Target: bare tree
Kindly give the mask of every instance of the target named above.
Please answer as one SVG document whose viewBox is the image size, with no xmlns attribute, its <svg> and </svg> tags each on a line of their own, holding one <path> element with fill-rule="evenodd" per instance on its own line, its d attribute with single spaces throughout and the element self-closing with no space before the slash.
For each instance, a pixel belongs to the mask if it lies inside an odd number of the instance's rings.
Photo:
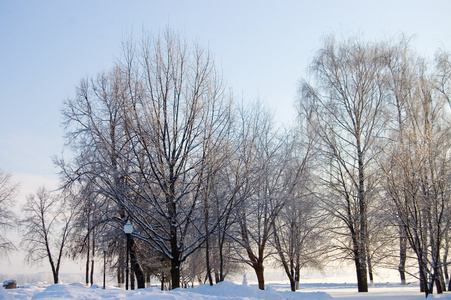
<svg viewBox="0 0 451 300">
<path fill-rule="evenodd" d="M 205 237 L 215 226 L 206 225 L 208 201 L 211 190 L 208 186 L 219 165 L 216 150 L 222 146 L 225 134 L 229 129 L 230 98 L 225 91 L 221 76 L 216 70 L 210 53 L 197 45 L 190 47 L 176 34 L 169 30 L 157 37 L 146 36 L 139 46 L 131 41 L 124 42 L 124 57 L 112 72 L 99 75 L 98 80 L 82 81 L 77 91 L 77 97 L 68 101 L 63 112 L 68 130 L 68 140 L 78 155 L 71 167 L 61 162 L 68 182 L 75 182 L 74 174 L 79 174 L 94 185 L 103 198 L 116 204 L 116 213 L 112 210 L 109 217 L 111 226 L 118 228 L 128 219 L 134 223 L 135 229 L 132 235 L 144 241 L 171 261 L 172 288 L 180 287 L 180 271 L 186 258 L 200 247 L 205 241 Z"/>
<path fill-rule="evenodd" d="M 237 253 L 242 261 L 254 269 L 257 276 L 259 288 L 265 290 L 264 269 L 264 261 L 274 253 L 271 247 L 271 240 L 276 219 L 284 204 L 284 198 L 289 187 L 284 180 L 289 162 L 289 151 L 285 136 L 280 134 L 273 128 L 274 124 L 270 113 L 264 110 L 260 103 L 256 103 L 249 111 L 243 113 L 243 131 L 246 137 L 243 141 L 246 146 L 245 160 L 247 172 L 247 180 L 251 188 L 248 195 L 237 212 L 237 219 L 238 223 L 234 232 L 232 231 L 235 240 L 239 247 Z"/>
<path fill-rule="evenodd" d="M 445 95 L 444 82 L 443 77 L 431 75 L 424 60 L 416 58 L 408 53 L 407 44 L 400 49 L 394 49 L 408 61 L 403 61 L 402 68 L 398 68 L 392 73 L 393 79 L 394 102 L 397 109 L 397 124 L 391 138 L 392 143 L 386 150 L 387 156 L 382 167 L 385 173 L 386 181 L 386 190 L 395 207 L 405 238 L 416 255 L 419 267 L 420 288 L 428 295 L 433 292 L 433 285 L 436 284 L 438 292 L 442 291 L 445 285 L 443 277 L 441 251 L 446 239 L 446 233 L 449 222 L 449 206 L 447 181 L 450 175 L 450 168 L 448 160 L 449 142 L 448 136 L 450 129 L 447 110 L 444 108 L 447 102 Z"/>
<path fill-rule="evenodd" d="M 73 99 L 67 100 L 63 109 L 64 123 L 67 132 L 66 138 L 74 153 L 74 159 L 68 163 L 62 159 L 56 162 L 60 166 L 65 188 L 79 190 L 81 203 L 78 213 L 80 225 L 84 226 L 83 231 L 83 236 L 79 236 L 81 249 L 87 256 L 86 272 L 88 277 L 89 265 L 91 261 L 91 274 L 93 273 L 95 250 L 101 245 L 96 245 L 94 236 L 99 237 L 107 244 L 111 243 L 111 248 L 117 256 L 118 285 L 124 284 L 125 258 L 123 248 L 125 248 L 125 236 L 122 229 L 127 220 L 131 218 L 123 203 L 133 197 L 130 190 L 130 177 L 126 174 L 131 167 L 131 152 L 129 138 L 126 134 L 124 120 L 127 97 L 126 93 L 127 87 L 126 75 L 119 66 L 106 73 L 101 73 L 94 79 L 88 79 L 82 80 Z M 134 264 L 132 268 L 138 280 L 138 288 L 145 288 L 145 282 L 137 259 L 133 259 Z M 132 255 L 137 254 L 132 251 Z"/>
<path fill-rule="evenodd" d="M 300 277 L 300 272 L 303 267 L 308 267 L 320 269 L 324 266 L 325 251 L 329 246 L 325 237 L 323 223 L 326 219 L 324 215 L 319 208 L 312 194 L 314 180 L 311 168 L 313 167 L 313 157 L 312 150 L 313 140 L 306 131 L 304 135 L 297 134 L 288 142 L 294 144 L 290 148 L 290 160 L 289 165 L 285 174 L 286 185 L 290 187 L 283 196 L 285 204 L 274 223 L 273 242 L 274 246 L 278 254 L 278 259 L 290 281 L 291 290 L 295 291 L 299 289 Z M 297 140 L 303 139 L 305 143 Z"/>
<path fill-rule="evenodd" d="M 16 195 L 18 188 L 18 184 L 12 182 L 10 174 L 0 169 L 0 229 L 6 231 L 13 227 L 15 218 L 14 214 L 10 209 L 14 204 L 14 198 Z M 0 253 L 6 254 L 16 248 L 13 244 L 4 234 L 0 234 Z"/>
<path fill-rule="evenodd" d="M 133 48 L 127 48 L 128 55 L 124 63 L 130 84 L 126 129 L 133 144 L 133 170 L 130 187 L 137 199 L 130 201 L 123 204 L 141 230 L 140 237 L 171 260 L 171 270 L 172 288 L 178 288 L 180 284 L 180 270 L 185 259 L 200 247 L 205 240 L 204 234 L 200 234 L 205 222 L 205 212 L 202 197 L 209 194 L 205 185 L 218 164 L 212 163 L 217 152 L 213 148 L 220 145 L 223 135 L 228 126 L 230 99 L 225 92 L 221 77 L 216 70 L 210 53 L 198 46 L 188 47 L 182 39 L 169 30 L 159 37 L 145 39 L 141 45 L 141 55 L 138 62 L 133 60 Z M 143 93 L 139 95 L 133 92 L 135 86 L 142 86 Z M 135 68 L 139 62 L 142 68 Z M 135 78 L 136 71 L 139 75 Z"/>
<path fill-rule="evenodd" d="M 24 215 L 21 223 L 23 234 L 21 245 L 27 252 L 26 259 L 29 263 L 37 263 L 44 259 L 47 259 L 51 268 L 55 285 L 59 280 L 59 273 L 63 255 L 66 249 L 67 239 L 71 230 L 72 212 L 72 208 L 66 206 L 62 195 L 52 195 L 44 188 L 42 187 L 37 190 L 36 194 L 29 195 L 26 203 L 23 208 Z"/>
<path fill-rule="evenodd" d="M 321 184 L 328 193 L 320 197 L 324 204 L 324 209 L 343 225 L 347 232 L 346 236 L 352 241 L 350 250 L 356 267 L 359 292 L 368 292 L 367 269 L 368 210 L 368 181 L 372 174 L 370 167 L 376 154 L 375 142 L 383 129 L 384 120 L 382 110 L 385 97 L 381 79 L 385 66 L 383 46 L 376 44 L 365 44 L 353 38 L 343 42 L 336 42 L 332 36 L 325 40 L 324 48 L 319 50 L 311 65 L 312 74 L 316 80 L 316 87 L 304 82 L 301 87 L 301 106 L 303 111 L 310 115 L 309 122 L 319 141 L 318 147 L 324 166 Z"/>
</svg>

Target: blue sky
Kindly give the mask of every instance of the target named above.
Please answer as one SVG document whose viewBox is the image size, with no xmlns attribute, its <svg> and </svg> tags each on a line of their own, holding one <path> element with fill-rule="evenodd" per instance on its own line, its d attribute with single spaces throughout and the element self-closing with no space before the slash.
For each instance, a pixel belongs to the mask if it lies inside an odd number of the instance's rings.
<svg viewBox="0 0 451 300">
<path fill-rule="evenodd" d="M 12 173 L 14 180 L 22 184 L 21 202 L 26 194 L 44 184 L 50 187 L 56 183 L 56 172 L 50 156 L 61 155 L 63 144 L 60 111 L 64 100 L 73 96 L 80 79 L 111 68 L 121 51 L 121 43 L 132 31 L 137 38 L 143 30 L 157 32 L 168 27 L 183 33 L 188 41 L 195 41 L 211 50 L 228 83 L 239 97 L 249 100 L 261 99 L 274 111 L 278 121 L 287 124 L 294 120 L 294 104 L 298 81 L 307 75 L 306 67 L 326 34 L 335 33 L 338 39 L 359 33 L 366 40 L 394 39 L 402 33 L 413 37 L 413 44 L 419 53 L 430 57 L 440 47 L 451 51 L 451 1 L 305 1 L 251 1 L 243 0 L 214 1 L 158 1 L 116 0 L 38 1 L 0 0 L 0 168 Z"/>
</svg>

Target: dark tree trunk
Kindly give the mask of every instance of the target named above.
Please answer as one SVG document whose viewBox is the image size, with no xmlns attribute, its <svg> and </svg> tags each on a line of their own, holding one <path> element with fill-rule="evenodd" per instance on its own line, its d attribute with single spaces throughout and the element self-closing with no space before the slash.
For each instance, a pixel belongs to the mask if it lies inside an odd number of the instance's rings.
<svg viewBox="0 0 451 300">
<path fill-rule="evenodd" d="M 368 254 L 367 258 L 368 266 L 368 273 L 371 287 L 372 286 L 374 286 L 374 285 L 373 273 L 371 260 Z"/>
<path fill-rule="evenodd" d="M 133 290 L 135 286 L 134 281 L 134 277 L 136 276 L 138 290 L 139 289 L 145 288 L 145 276 L 139 263 L 138 258 L 136 252 L 136 245 L 131 236 L 130 239 L 130 249 L 131 273 L 131 285 Z"/>
<path fill-rule="evenodd" d="M 120 272 L 121 274 L 120 270 L 121 270 L 120 266 L 118 266 L 117 271 L 117 279 L 118 287 L 121 288 L 121 278 L 120 274 L 121 276 Z"/>
<path fill-rule="evenodd" d="M 435 282 L 437 290 L 437 294 L 442 294 L 443 292 L 442 286 L 440 280 L 436 279 Z"/>
<path fill-rule="evenodd" d="M 258 286 L 260 290 L 265 290 L 264 272 L 264 267 L 262 262 L 258 261 L 254 266 L 254 269 L 256 273 L 258 282 Z"/>
<path fill-rule="evenodd" d="M 161 291 L 165 291 L 164 290 L 165 277 L 164 272 L 161 277 L 161 285 L 160 288 L 161 286 Z"/>
<path fill-rule="evenodd" d="M 89 272 L 90 258 L 89 251 L 88 251 L 86 263 L 85 281 L 87 286 L 89 285 Z"/>
<path fill-rule="evenodd" d="M 291 291 L 294 292 L 296 291 L 296 283 L 293 277 L 291 276 L 289 276 L 290 286 Z"/>
<path fill-rule="evenodd" d="M 429 294 L 425 292 L 428 291 L 427 282 L 427 275 L 426 275 L 422 266 L 422 262 L 420 262 L 419 271 L 420 279 L 420 292 L 422 292 L 426 293 L 427 296 Z"/>
<path fill-rule="evenodd" d="M 59 280 L 59 276 L 58 275 L 55 271 L 53 274 L 53 276 L 54 284 L 58 284 Z"/>
<path fill-rule="evenodd" d="M 180 262 L 178 261 L 178 257 L 177 259 L 172 259 L 171 262 L 171 289 L 175 289 L 180 287 Z"/>
<path fill-rule="evenodd" d="M 58 276 L 58 268 L 56 268 L 51 254 L 48 245 L 47 241 L 46 244 L 48 256 L 48 259 L 51 267 L 54 283 L 54 284 L 58 284 L 59 279 Z"/>
<path fill-rule="evenodd" d="M 90 284 L 91 286 L 95 283 L 93 283 L 94 267 L 94 259 L 92 259 L 91 262 L 90 278 Z"/>
<path fill-rule="evenodd" d="M 224 257 L 223 250 L 224 246 L 225 234 L 220 232 L 219 235 L 219 282 L 223 282 L 225 280 L 224 269 Z"/>
<path fill-rule="evenodd" d="M 180 252 L 177 229 L 177 206 L 175 200 L 175 187 L 174 166 L 170 164 L 169 169 L 169 192 L 166 196 L 166 202 L 168 209 L 169 216 L 170 238 L 171 253 L 172 257 L 170 258 L 171 262 L 171 288 L 172 290 L 180 287 L 180 266 L 181 262 L 180 259 Z"/>
<path fill-rule="evenodd" d="M 89 273 L 90 255 L 90 236 L 89 231 L 88 229 L 87 239 L 86 246 L 87 244 L 87 249 L 86 254 L 87 252 L 86 262 L 85 279 L 86 284 L 88 287 L 89 283 Z M 88 219 L 88 224 L 89 222 L 89 217 Z"/>
<path fill-rule="evenodd" d="M 92 234 L 92 255 L 91 262 L 90 279 L 90 284 L 91 286 L 95 283 L 93 281 L 94 271 L 94 266 L 95 248 L 95 242 L 94 229 L 93 227 Z"/>
</svg>

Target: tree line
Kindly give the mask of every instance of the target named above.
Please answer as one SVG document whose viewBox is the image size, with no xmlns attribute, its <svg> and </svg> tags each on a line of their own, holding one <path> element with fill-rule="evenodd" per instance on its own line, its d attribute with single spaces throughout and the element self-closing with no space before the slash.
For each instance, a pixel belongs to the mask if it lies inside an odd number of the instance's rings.
<svg viewBox="0 0 451 300">
<path fill-rule="evenodd" d="M 426 295 L 433 292 L 434 283 L 440 293 L 449 281 L 448 265 L 450 206 L 448 185 L 450 178 L 449 152 L 451 65 L 448 52 L 438 51 L 433 60 L 416 55 L 405 36 L 394 42 L 366 42 L 355 36 L 338 42 L 333 35 L 327 36 L 310 65 L 309 80 L 301 80 L 296 106 L 298 118 L 291 128 L 279 128 L 270 112 L 261 102 L 238 101 L 218 70 L 208 49 L 189 43 L 174 31 L 168 30 L 158 36 L 146 35 L 139 43 L 130 38 L 122 44 L 122 55 L 112 69 L 81 80 L 73 97 L 65 101 L 62 111 L 69 154 L 54 161 L 61 168 L 61 190 L 50 193 L 43 188 L 28 197 L 22 222 L 23 242 L 31 261 L 41 258 L 49 259 L 57 283 L 59 266 L 64 253 L 86 260 L 86 283 L 93 282 L 94 257 L 107 253 L 111 274 L 115 274 L 119 285 L 124 283 L 129 251 L 132 287 L 136 279 L 139 289 L 153 276 L 175 288 L 197 281 L 213 284 L 221 281 L 247 264 L 255 271 L 260 289 L 265 289 L 264 268 L 274 262 L 285 271 L 293 291 L 299 288 L 301 268 L 324 268 L 334 260 L 350 260 L 355 265 L 359 292 L 367 292 L 376 269 L 387 268 L 398 270 L 401 282 L 406 285 L 406 275 L 416 277 Z M 122 227 L 129 221 L 135 226 L 128 241 Z"/>
</svg>

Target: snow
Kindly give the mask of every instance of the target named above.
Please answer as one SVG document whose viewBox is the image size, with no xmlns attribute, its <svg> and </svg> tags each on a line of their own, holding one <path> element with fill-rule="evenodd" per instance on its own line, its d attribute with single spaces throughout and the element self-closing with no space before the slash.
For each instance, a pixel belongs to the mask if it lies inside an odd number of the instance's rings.
<svg viewBox="0 0 451 300">
<path fill-rule="evenodd" d="M 105 290 L 96 286 L 89 288 L 80 283 L 70 284 L 61 284 L 45 286 L 38 284 L 23 286 L 17 289 L 7 290 L 0 288 L 0 299 L 25 299 L 57 299 L 61 300 L 68 299 L 103 299 L 112 300 L 133 299 L 142 300 L 146 299 L 159 300 L 236 300 L 240 299 L 245 300 L 264 299 L 279 300 L 317 300 L 340 299 L 363 300 L 421 300 L 425 299 L 424 293 L 420 293 L 417 285 L 402 286 L 394 284 L 379 284 L 370 288 L 368 293 L 358 293 L 354 284 L 319 284 L 312 283 L 301 285 L 301 290 L 294 293 L 290 291 L 288 284 L 268 284 L 266 291 L 261 291 L 254 285 L 249 286 L 241 285 L 230 282 L 223 282 L 213 286 L 204 285 L 191 289 L 178 289 L 171 291 L 162 291 L 155 287 L 138 290 L 128 291 L 109 286 Z M 427 299 L 451 299 L 451 292 L 440 295 L 430 295 Z"/>
</svg>

